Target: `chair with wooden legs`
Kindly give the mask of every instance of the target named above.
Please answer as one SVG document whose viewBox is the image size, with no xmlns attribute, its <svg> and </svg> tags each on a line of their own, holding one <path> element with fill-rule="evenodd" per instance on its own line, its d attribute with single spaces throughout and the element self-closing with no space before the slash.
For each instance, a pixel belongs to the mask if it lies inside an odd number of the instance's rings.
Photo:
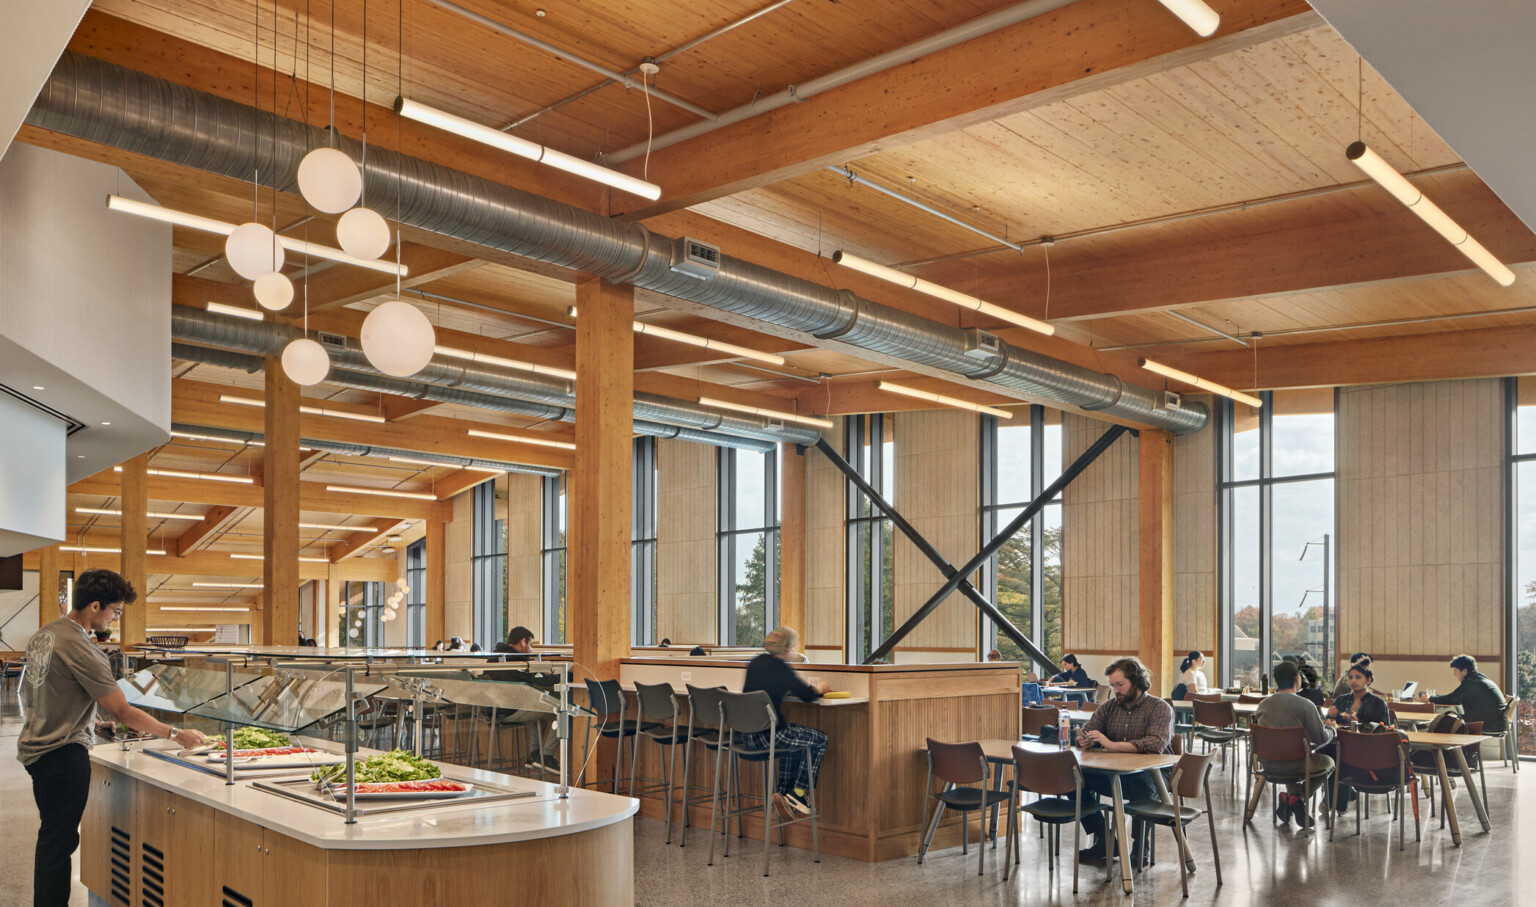
<svg viewBox="0 0 1536 907">
<path fill-rule="evenodd" d="M 1253 724 L 1249 729 L 1250 735 L 1249 775 L 1251 788 L 1244 814 L 1244 824 L 1250 822 L 1260 800 L 1265 784 L 1279 785 L 1298 783 L 1303 786 L 1303 806 L 1310 811 L 1312 797 L 1315 792 L 1326 789 L 1329 777 L 1333 771 L 1332 767 L 1308 770 L 1305 766 L 1311 751 L 1310 741 L 1303 727 L 1270 728 Z M 1283 773 L 1263 768 L 1264 762 L 1300 762 L 1304 767 L 1294 772 Z M 1333 810 L 1324 810 L 1326 819 L 1331 829 Z M 1273 790 L 1271 808 L 1278 804 Z M 1312 830 L 1309 824 L 1304 830 L 1310 835 Z"/>
<path fill-rule="evenodd" d="M 1154 799 L 1137 800 L 1127 805 L 1124 811 L 1127 816 L 1144 820 L 1149 836 L 1153 825 L 1167 826 L 1172 830 L 1180 852 L 1181 882 L 1184 898 L 1188 897 L 1187 875 L 1194 867 L 1188 846 L 1186 828 L 1202 815 L 1207 817 L 1213 852 L 1213 862 L 1218 886 L 1223 885 L 1217 839 L 1208 782 L 1212 756 L 1209 752 L 1200 755 L 1182 754 L 1168 785 L 1175 801 L 1170 804 Z M 1197 804 L 1202 796 L 1205 804 L 1203 809 Z M 1188 806 L 1185 801 L 1192 801 L 1198 805 Z"/>
<path fill-rule="evenodd" d="M 1005 849 L 1004 880 L 1008 878 L 1011 865 L 1020 862 L 1019 812 L 1027 813 L 1043 826 L 1051 825 L 1051 832 L 1046 836 L 1048 873 L 1053 875 L 1059 868 L 1061 826 L 1070 822 L 1073 826 L 1073 894 L 1078 891 L 1080 867 L 1079 847 L 1085 806 L 1082 795 L 1083 776 L 1072 751 L 1036 752 L 1015 745 L 1012 750 L 1015 768 L 1013 790 L 1038 794 L 1039 798 L 1032 802 L 1011 804 L 1010 808 Z M 1086 804 L 1087 813 L 1103 812 L 1113 809 L 1107 803 Z"/>
<path fill-rule="evenodd" d="M 659 761 L 664 763 L 665 779 L 644 779 L 653 783 L 637 792 L 643 794 L 664 791 L 667 828 L 665 843 L 670 844 L 672 821 L 673 793 L 675 786 L 677 754 L 683 752 L 685 774 L 687 769 L 686 748 L 689 732 L 688 726 L 680 724 L 677 700 L 670 684 L 646 684 L 635 682 L 635 688 L 639 702 L 640 720 L 645 723 L 633 737 L 631 759 L 629 796 L 636 796 L 635 782 L 639 744 L 642 738 L 652 739 L 661 749 Z"/>
<path fill-rule="evenodd" d="M 1355 810 L 1356 834 L 1361 834 L 1361 816 L 1366 798 L 1373 794 L 1396 795 L 1396 808 L 1400 831 L 1400 851 L 1405 848 L 1406 825 L 1403 793 L 1413 777 L 1409 771 L 1406 746 L 1396 732 L 1368 734 L 1340 729 L 1336 737 L 1336 764 L 1330 801 L 1337 804 L 1340 784 L 1347 784 L 1363 797 L 1361 807 Z M 1420 840 L 1419 812 L 1414 808 L 1416 841 Z M 1330 824 L 1329 839 L 1334 839 L 1334 828 Z"/>
<path fill-rule="evenodd" d="M 984 786 L 989 777 L 988 765 L 980 742 L 946 743 L 928 738 L 926 744 L 929 767 L 925 789 L 924 817 L 926 829 L 919 848 L 918 863 L 922 863 L 946 809 L 962 812 L 962 854 L 968 853 L 969 813 L 978 810 L 984 814 L 989 807 L 1013 800 L 1011 792 L 987 790 Z M 978 876 L 985 871 L 985 823 L 978 848 L 981 852 L 979 859 Z M 935 776 L 946 786 L 938 794 L 932 793 L 932 784 Z M 938 800 L 932 819 L 928 822 L 928 803 L 932 800 Z M 972 784 L 983 785 L 978 787 L 965 786 Z"/>
</svg>

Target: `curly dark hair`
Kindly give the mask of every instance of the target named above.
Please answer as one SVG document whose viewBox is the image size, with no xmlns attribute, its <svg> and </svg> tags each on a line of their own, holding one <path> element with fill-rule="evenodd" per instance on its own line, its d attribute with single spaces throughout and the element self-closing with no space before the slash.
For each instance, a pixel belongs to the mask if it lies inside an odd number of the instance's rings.
<svg viewBox="0 0 1536 907">
<path fill-rule="evenodd" d="M 127 604 L 136 601 L 137 593 L 133 585 L 118 573 L 105 569 L 97 568 L 84 571 L 74 582 L 72 596 L 72 609 L 77 611 L 99 602 L 103 607 L 120 603 Z"/>
<path fill-rule="evenodd" d="M 1106 667 L 1105 672 L 1106 677 L 1115 672 L 1119 672 L 1142 692 L 1146 692 L 1150 689 L 1151 679 L 1149 671 L 1141 661 L 1136 656 L 1129 656 L 1114 660 Z"/>
<path fill-rule="evenodd" d="M 1477 672 L 1477 663 L 1474 657 L 1466 654 L 1460 654 L 1452 659 L 1449 664 L 1450 667 L 1469 672 Z"/>
</svg>

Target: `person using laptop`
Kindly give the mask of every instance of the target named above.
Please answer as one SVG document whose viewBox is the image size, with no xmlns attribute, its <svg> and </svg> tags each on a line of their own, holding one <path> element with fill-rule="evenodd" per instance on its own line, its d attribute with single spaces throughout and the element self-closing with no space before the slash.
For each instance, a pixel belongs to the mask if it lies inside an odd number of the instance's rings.
<svg viewBox="0 0 1536 907">
<path fill-rule="evenodd" d="M 1503 732 L 1506 728 L 1504 717 L 1505 697 L 1494 682 L 1490 678 L 1478 671 L 1475 657 L 1461 653 L 1450 661 L 1451 672 L 1459 682 L 1458 688 L 1444 695 L 1429 697 L 1430 702 L 1439 705 L 1459 705 L 1465 721 L 1469 723 L 1481 721 L 1484 732 Z"/>
</svg>

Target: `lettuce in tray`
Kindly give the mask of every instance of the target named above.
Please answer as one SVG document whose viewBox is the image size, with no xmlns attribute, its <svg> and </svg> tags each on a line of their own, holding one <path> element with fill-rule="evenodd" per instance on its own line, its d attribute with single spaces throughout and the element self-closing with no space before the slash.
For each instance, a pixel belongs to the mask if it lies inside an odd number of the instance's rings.
<svg viewBox="0 0 1536 907">
<path fill-rule="evenodd" d="M 435 764 L 408 751 L 395 750 L 390 752 L 368 757 L 356 762 L 354 774 L 356 782 L 362 783 L 429 780 L 441 777 L 441 771 Z M 311 779 L 317 782 L 345 782 L 345 765 L 333 765 L 321 768 L 312 773 Z"/>
<path fill-rule="evenodd" d="M 260 749 L 291 746 L 290 738 L 287 734 L 256 727 L 237 727 L 233 733 L 235 750 Z M 224 744 L 224 735 L 215 735 L 207 738 L 208 742 L 222 749 Z"/>
</svg>

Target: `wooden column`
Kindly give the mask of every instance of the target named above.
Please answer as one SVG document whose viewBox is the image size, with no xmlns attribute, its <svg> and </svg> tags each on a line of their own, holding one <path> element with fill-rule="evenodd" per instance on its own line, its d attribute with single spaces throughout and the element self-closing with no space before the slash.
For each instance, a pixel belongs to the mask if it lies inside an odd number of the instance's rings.
<svg viewBox="0 0 1536 907">
<path fill-rule="evenodd" d="M 38 581 L 39 597 L 39 627 L 54 621 L 64 613 L 59 604 L 59 582 L 61 554 L 57 545 L 52 545 L 38 550 L 39 577 Z"/>
<path fill-rule="evenodd" d="M 1142 429 L 1139 441 L 1139 644 L 1139 657 L 1152 673 L 1152 695 L 1167 696 L 1174 683 L 1173 616 L 1173 438 L 1167 431 Z"/>
<path fill-rule="evenodd" d="M 797 452 L 797 444 L 783 442 L 780 446 L 781 474 L 781 500 L 779 624 L 795 629 L 805 638 L 805 574 L 807 504 L 806 497 L 807 469 L 806 456 Z"/>
<path fill-rule="evenodd" d="M 262 613 L 263 637 L 266 645 L 296 645 L 298 632 L 299 544 L 298 529 L 299 507 L 299 387 L 283 373 L 279 358 L 268 356 L 265 362 L 265 437 L 263 483 L 263 595 L 265 607 Z"/>
<path fill-rule="evenodd" d="M 120 572 L 138 593 L 138 599 L 135 605 L 125 608 L 120 620 L 119 630 L 121 642 L 125 645 L 136 645 L 145 642 L 149 608 L 148 601 L 147 569 L 148 453 L 126 460 L 121 475 Z"/>
<path fill-rule="evenodd" d="M 618 661 L 630 654 L 630 560 L 633 403 L 633 290 L 586 277 L 577 283 L 576 390 L 576 449 L 569 487 L 568 565 L 567 570 L 568 633 L 576 661 L 604 679 L 618 678 Z"/>
<path fill-rule="evenodd" d="M 442 519 L 431 518 L 426 521 L 425 535 L 424 646 L 431 646 L 436 640 L 445 638 L 446 584 L 446 562 L 445 523 Z"/>
</svg>

